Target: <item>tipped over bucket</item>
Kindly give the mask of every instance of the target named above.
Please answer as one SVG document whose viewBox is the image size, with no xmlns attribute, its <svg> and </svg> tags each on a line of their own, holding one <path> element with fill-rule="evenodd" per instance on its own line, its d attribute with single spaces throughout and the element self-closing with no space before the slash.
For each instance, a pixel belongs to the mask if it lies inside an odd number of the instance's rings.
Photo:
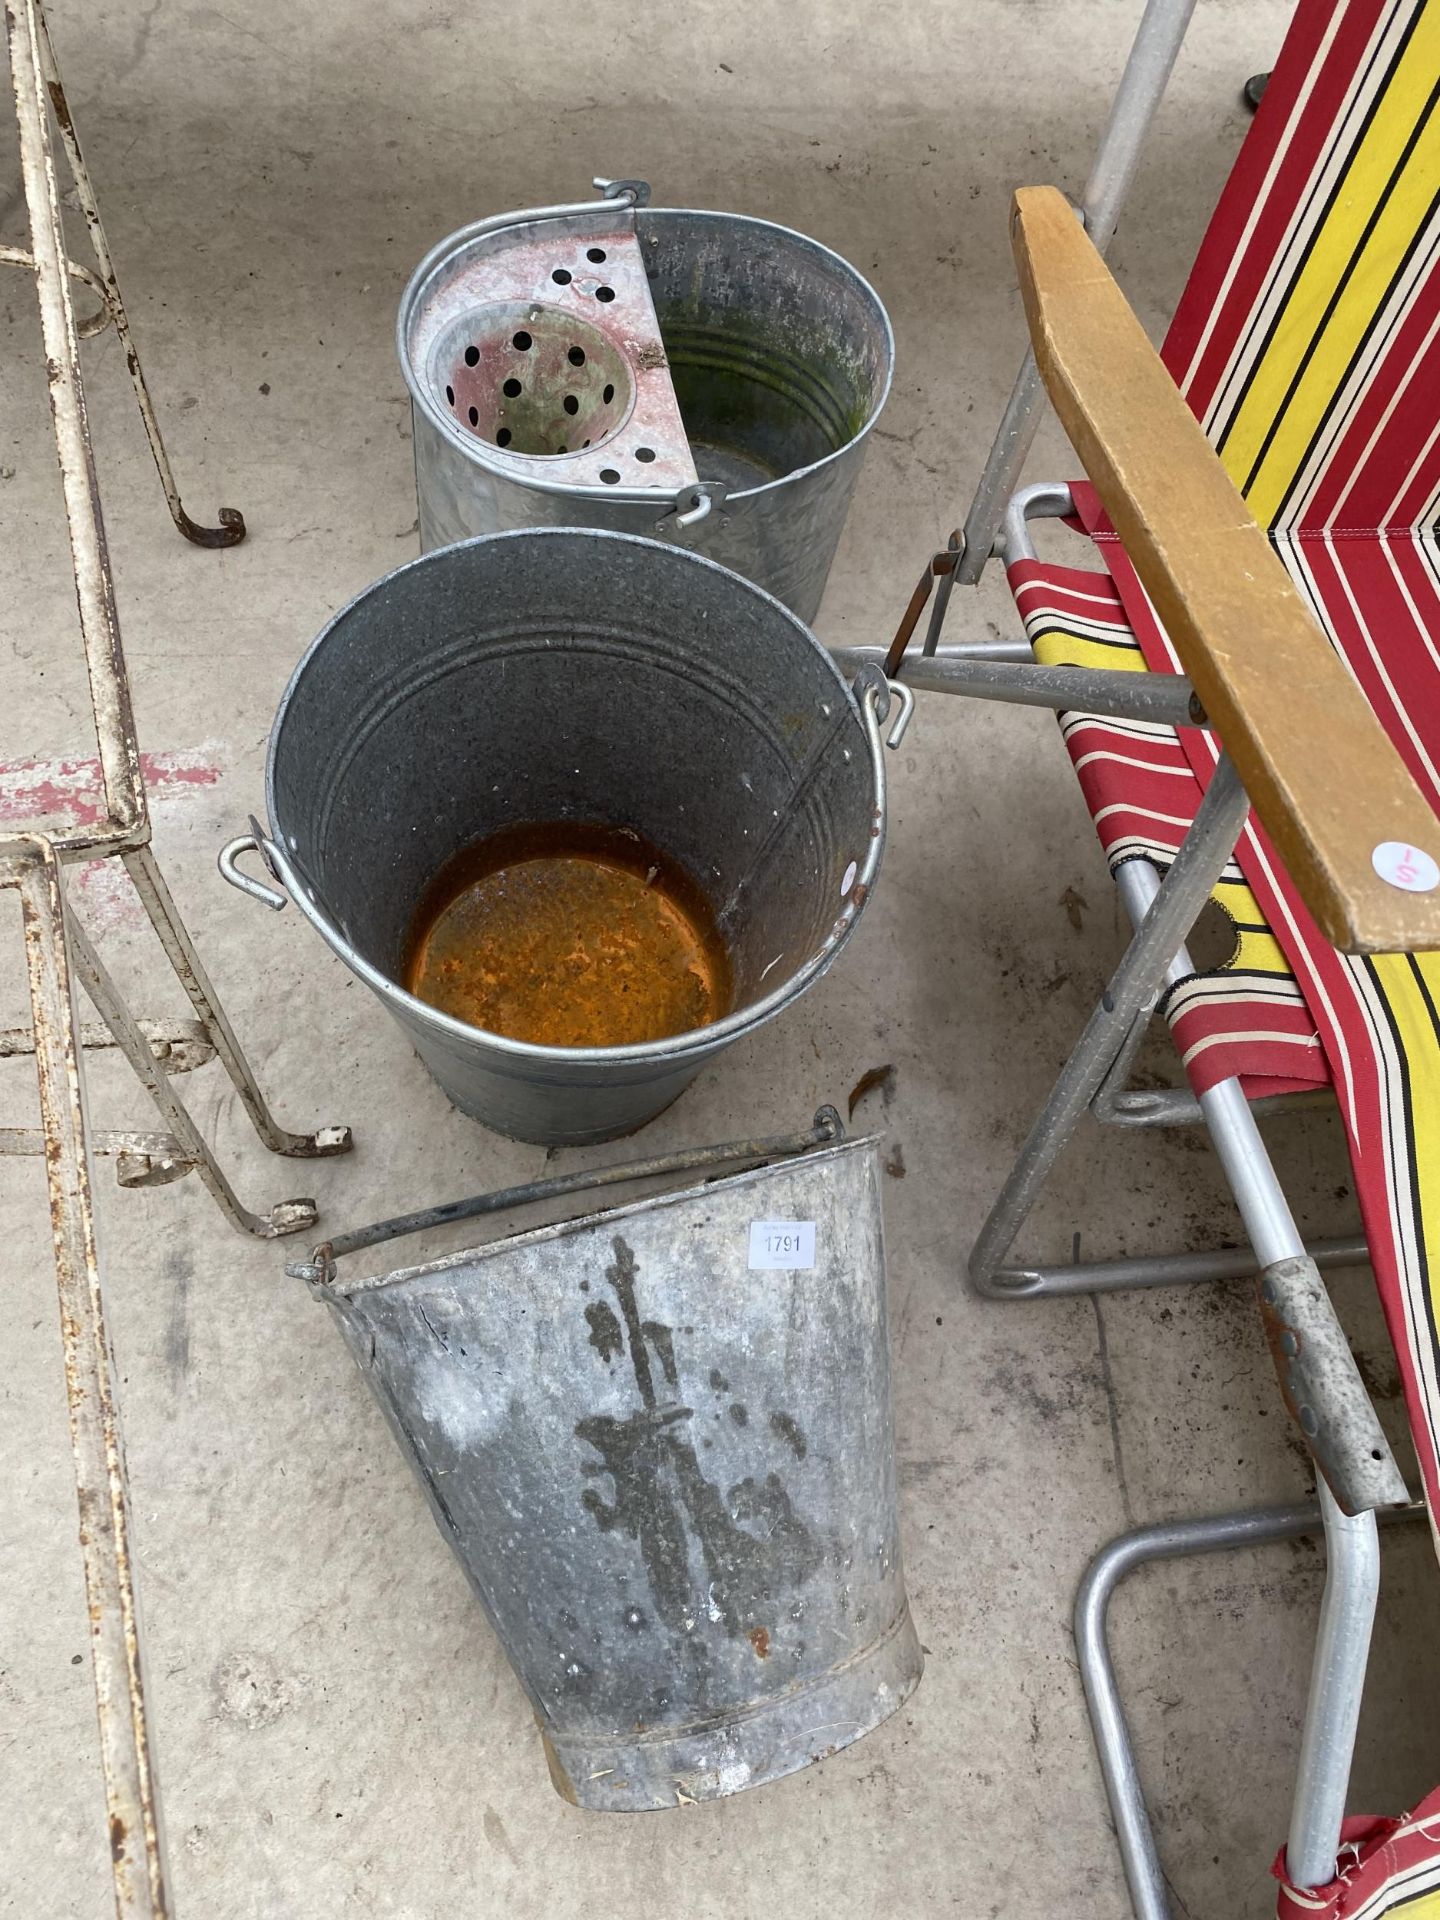
<svg viewBox="0 0 1440 1920">
<path fill-rule="evenodd" d="M 906 1601 L 898 1528 L 877 1142 L 864 1139 L 353 1284 L 335 1276 L 334 1262 L 305 1271 L 337 1320 L 536 1711 L 556 1789 L 582 1807 L 609 1811 L 672 1808 L 776 1779 L 846 1746 L 893 1714 L 919 1681 L 923 1660 Z"/>
</svg>

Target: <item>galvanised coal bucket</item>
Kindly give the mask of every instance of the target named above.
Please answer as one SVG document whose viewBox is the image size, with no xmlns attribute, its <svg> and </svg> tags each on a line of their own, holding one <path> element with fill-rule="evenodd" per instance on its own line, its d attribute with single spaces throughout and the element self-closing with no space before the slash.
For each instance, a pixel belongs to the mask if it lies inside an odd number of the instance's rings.
<svg viewBox="0 0 1440 1920">
<path fill-rule="evenodd" d="M 340 1237 L 294 1268 L 330 1306 L 534 1707 L 557 1790 L 582 1807 L 610 1811 L 670 1809 L 776 1779 L 849 1744 L 895 1712 L 919 1681 L 923 1660 L 906 1601 L 898 1526 L 877 1142 L 837 1143 L 839 1117 L 824 1109 L 811 1133 L 553 1180 Z M 594 1183 L 809 1149 L 796 1158 L 364 1280 L 340 1278 L 339 1257 L 435 1220 L 479 1213 Z"/>
<path fill-rule="evenodd" d="M 876 293 L 851 265 L 825 247 L 780 225 L 727 213 L 651 208 L 644 182 L 619 182 L 598 202 L 519 211 L 484 219 L 441 242 L 418 267 L 402 299 L 396 338 L 412 400 L 420 534 L 427 549 L 478 534 L 539 525 L 595 526 L 674 540 L 746 574 L 810 622 L 816 614 L 872 427 L 889 393 L 895 354 L 889 320 Z"/>
<path fill-rule="evenodd" d="M 709 560 L 658 543 L 594 531 L 544 529 L 479 539 L 424 556 L 372 586 L 332 620 L 303 657 L 282 699 L 270 737 L 266 782 L 269 829 L 230 843 L 219 860 L 226 878 L 277 907 L 292 899 L 332 949 L 386 1003 L 455 1105 L 506 1136 L 553 1145 L 576 1145 L 626 1134 L 663 1110 L 714 1055 L 779 1012 L 824 973 L 850 935 L 878 874 L 885 827 L 884 721 L 893 697 L 900 706 L 888 743 L 898 742 L 913 696 L 865 668 L 851 689 L 816 638 L 779 602 Z M 429 882 L 461 850 L 503 829 L 535 823 L 587 822 L 640 834 L 679 865 L 706 898 L 730 958 L 733 1009 L 715 1023 L 644 1044 L 604 1047 L 543 1046 L 485 1031 L 428 1005 L 401 986 L 406 935 Z M 283 894 L 239 872 L 235 857 L 258 846 Z"/>
</svg>

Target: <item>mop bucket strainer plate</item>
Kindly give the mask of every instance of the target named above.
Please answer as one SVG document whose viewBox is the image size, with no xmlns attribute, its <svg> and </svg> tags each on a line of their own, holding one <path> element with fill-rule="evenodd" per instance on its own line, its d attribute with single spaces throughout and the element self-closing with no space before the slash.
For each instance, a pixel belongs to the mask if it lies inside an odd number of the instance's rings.
<svg viewBox="0 0 1440 1920">
<path fill-rule="evenodd" d="M 537 1712 L 556 1788 L 575 1803 L 598 1810 L 658 1809 L 721 1796 L 779 1777 L 844 1747 L 891 1715 L 918 1683 L 922 1661 L 903 1586 L 894 1464 L 877 1142 L 866 1138 L 353 1284 L 320 1284 Z"/>
<path fill-rule="evenodd" d="M 474 536 L 543 525 L 589 526 L 665 539 L 706 554 L 772 592 L 808 622 L 816 613 L 868 439 L 890 390 L 895 344 L 882 301 L 851 264 L 818 242 L 774 223 L 729 213 L 651 207 L 643 182 L 611 183 L 602 202 L 526 209 L 479 220 L 432 248 L 412 277 L 400 302 L 396 345 L 412 398 L 419 529 L 426 551 Z"/>
<path fill-rule="evenodd" d="M 529 485 L 676 489 L 696 480 L 696 473 L 670 377 L 631 210 L 619 215 L 592 212 L 481 230 L 419 272 L 423 290 L 408 304 L 403 349 L 436 421 L 462 451 Z"/>
</svg>

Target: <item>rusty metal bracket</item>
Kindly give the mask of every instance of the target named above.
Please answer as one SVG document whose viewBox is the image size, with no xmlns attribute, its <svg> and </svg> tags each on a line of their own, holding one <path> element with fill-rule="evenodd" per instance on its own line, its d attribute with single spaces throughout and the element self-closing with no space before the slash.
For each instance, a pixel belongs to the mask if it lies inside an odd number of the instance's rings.
<svg viewBox="0 0 1440 1920">
<path fill-rule="evenodd" d="M 189 1072 L 207 1063 L 217 1056 L 203 1023 L 196 1021 L 159 1021 L 140 1019 L 136 1023 L 150 1047 L 153 1057 L 171 1074 Z M 0 1030 L 0 1059 L 32 1055 L 35 1050 L 34 1030 L 29 1026 Z M 114 1035 L 102 1023 L 86 1021 L 80 1025 L 80 1045 L 87 1052 L 117 1046 Z"/>
<path fill-rule="evenodd" d="M 952 533 L 947 548 L 934 554 L 922 574 L 912 594 L 884 660 L 883 671 L 887 680 L 897 679 L 902 661 L 937 580 L 954 575 L 960 556 L 960 534 Z"/>
<path fill-rule="evenodd" d="M 23 17 L 27 37 L 39 57 L 33 69 L 36 86 L 42 82 L 61 134 L 77 198 L 86 222 L 98 273 L 64 257 L 65 272 L 89 287 L 99 298 L 100 307 L 76 328 L 77 338 L 91 338 L 113 325 L 119 340 L 172 521 L 185 538 L 202 547 L 215 548 L 237 545 L 246 535 L 243 514 L 229 506 L 218 509 L 219 526 L 207 527 L 193 521 L 183 507 L 130 326 L 95 195 L 57 65 L 42 0 L 17 0 L 5 8 L 13 63 L 17 55 L 16 35 Z M 0 246 L 0 263 L 40 272 L 39 252 L 9 245 Z M 20 108 L 21 78 L 16 77 L 17 112 Z M 22 157 L 26 135 L 22 124 Z"/>
<path fill-rule="evenodd" d="M 92 1153 L 116 1158 L 118 1184 L 127 1187 L 148 1187 L 164 1185 L 192 1170 L 194 1162 L 187 1157 L 174 1135 L 152 1130 L 92 1129 L 89 1144 Z M 0 1155 L 43 1155 L 46 1151 L 46 1136 L 42 1129 L 0 1127 Z"/>
</svg>

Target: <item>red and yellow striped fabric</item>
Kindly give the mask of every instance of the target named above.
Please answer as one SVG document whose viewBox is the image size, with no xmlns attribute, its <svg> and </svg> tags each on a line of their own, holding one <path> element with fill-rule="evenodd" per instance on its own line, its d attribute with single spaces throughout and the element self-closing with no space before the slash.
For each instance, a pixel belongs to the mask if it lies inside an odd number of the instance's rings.
<svg viewBox="0 0 1440 1920">
<path fill-rule="evenodd" d="M 1381 1915 L 1403 1911 L 1407 1920 L 1440 1920 L 1440 1793 L 1437 1789 L 1412 1812 L 1398 1820 L 1364 1816 L 1345 1820 L 1336 1877 L 1322 1888 L 1297 1889 L 1287 1880 L 1283 1848 L 1271 1869 L 1281 1884 L 1277 1905 L 1278 1920 L 1378 1920 Z"/>
<path fill-rule="evenodd" d="M 1163 351 L 1169 368 L 1319 621 L 1367 694 L 1415 779 L 1440 814 L 1440 46 L 1440 0 L 1302 0 L 1257 118 L 1213 218 Z M 1375 1274 L 1401 1365 L 1416 1450 L 1432 1516 L 1440 1509 L 1440 1287 L 1430 1271 L 1440 1260 L 1440 954 L 1344 957 L 1323 941 L 1260 828 L 1251 823 L 1218 895 L 1242 930 L 1236 965 L 1181 988 L 1168 1010 L 1195 1085 L 1238 1071 L 1253 1092 L 1322 1078 L 1290 988 L 1298 988 L 1342 1110 Z M 1165 861 L 1187 826 L 1217 757 L 1212 737 L 1192 731 L 1160 741 L 1067 715 L 1066 737 L 1111 861 L 1131 850 Z M 1155 672 L 1178 665 L 1136 576 L 1088 487 L 1078 486 L 1075 503 L 1110 575 L 1017 565 L 1011 583 L 1043 656 L 1118 664 L 1128 646 Z"/>
<path fill-rule="evenodd" d="M 1235 931 L 1235 951 L 1223 968 L 1192 974 L 1169 989 L 1161 1002 L 1186 1071 L 1197 1093 L 1237 1075 L 1251 1098 L 1321 1086 L 1330 1079 L 1326 1054 L 1300 988 L 1236 858 L 1230 862 L 1212 897 Z M 1071 712 L 1061 715 L 1062 733 L 1112 872 L 1129 859 L 1144 858 L 1165 872 L 1194 816 L 1202 791 L 1177 734 L 1168 726 Z M 1008 568 L 1009 582 L 1034 652 L 1041 662 L 1145 671 L 1146 661 L 1110 574 L 1023 560 Z"/>
</svg>

